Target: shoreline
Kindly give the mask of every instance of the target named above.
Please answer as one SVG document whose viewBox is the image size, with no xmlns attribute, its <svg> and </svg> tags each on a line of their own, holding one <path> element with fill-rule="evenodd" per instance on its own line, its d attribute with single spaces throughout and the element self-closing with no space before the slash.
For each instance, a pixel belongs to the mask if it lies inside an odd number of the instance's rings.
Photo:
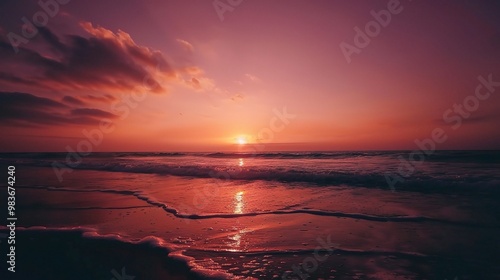
<svg viewBox="0 0 500 280">
<path fill-rule="evenodd" d="M 17 228 L 16 263 L 16 273 L 1 270 L 2 279 L 93 279 L 111 279 L 117 275 L 121 275 L 122 279 L 134 279 L 125 277 L 126 275 L 140 279 L 162 280 L 166 279 L 179 280 L 188 280 L 229 279 L 218 277 L 210 277 L 217 272 L 203 271 L 197 273 L 188 265 L 189 257 L 182 258 L 178 253 L 170 257 L 169 253 L 176 253 L 175 248 L 170 248 L 162 243 L 160 239 L 153 236 L 136 241 L 127 240 L 117 235 L 99 235 L 94 229 L 84 228 L 71 228 L 49 229 L 43 227 Z M 7 230 L 0 228 L 1 233 Z"/>
<path fill-rule="evenodd" d="M 294 264 L 299 264 L 296 259 L 307 258 L 312 252 L 262 252 L 245 254 L 244 252 L 206 252 L 183 248 L 182 251 L 174 245 L 165 243 L 158 237 L 150 236 L 139 240 L 133 239 L 129 240 L 117 235 L 100 235 L 95 229 L 79 227 L 73 228 L 56 228 L 33 227 L 17 229 L 17 237 L 20 241 L 17 246 L 15 274 L 3 270 L 0 275 L 4 279 L 37 279 L 41 280 L 58 279 L 112 279 L 185 280 L 264 279 L 293 279 Z M 500 276 L 500 270 L 491 262 L 439 258 L 431 256 L 409 256 L 378 252 L 359 252 L 342 249 L 336 249 L 331 252 L 322 251 L 321 256 L 327 261 L 314 271 L 308 272 L 310 276 L 322 279 L 420 279 L 427 277 L 431 279 L 449 279 L 451 274 L 460 271 L 460 279 L 493 279 Z M 258 266 L 248 266 L 248 259 L 259 260 L 278 256 L 283 264 L 282 275 L 276 273 L 271 277 L 234 276 L 226 273 L 199 267 L 191 261 L 197 256 L 203 255 L 212 259 L 223 259 L 235 266 L 246 269 L 257 276 L 262 267 Z M 375 265 L 384 269 L 368 276 Z M 6 232 L 7 228 L 1 227 L 0 233 Z M 333 278 L 324 278 L 326 275 L 336 276 Z"/>
</svg>

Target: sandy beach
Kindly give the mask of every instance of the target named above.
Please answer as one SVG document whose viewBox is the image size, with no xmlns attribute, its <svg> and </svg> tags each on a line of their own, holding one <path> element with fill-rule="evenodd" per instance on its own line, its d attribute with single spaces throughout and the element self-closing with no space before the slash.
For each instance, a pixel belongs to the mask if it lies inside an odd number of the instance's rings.
<svg viewBox="0 0 500 280">
<path fill-rule="evenodd" d="M 456 273 L 465 279 L 494 279 L 500 272 L 496 264 L 500 233 L 498 217 L 491 210 L 495 204 L 495 198 L 487 199 L 481 196 L 405 191 L 395 192 L 374 188 L 351 188 L 345 185 L 328 187 L 271 181 L 234 180 L 219 182 L 216 196 L 205 191 L 215 184 L 214 179 L 149 174 L 86 170 L 74 170 L 62 184 L 50 176 L 52 169 L 43 167 L 20 167 L 19 172 L 25 174 L 17 186 L 18 215 L 16 265 L 19 279 L 26 279 L 35 274 L 39 279 L 113 279 L 113 271 L 121 273 L 121 269 L 136 279 L 445 279 Z M 207 204 L 195 205 L 192 198 L 205 192 Z M 92 185 L 84 178 L 95 178 Z"/>
</svg>

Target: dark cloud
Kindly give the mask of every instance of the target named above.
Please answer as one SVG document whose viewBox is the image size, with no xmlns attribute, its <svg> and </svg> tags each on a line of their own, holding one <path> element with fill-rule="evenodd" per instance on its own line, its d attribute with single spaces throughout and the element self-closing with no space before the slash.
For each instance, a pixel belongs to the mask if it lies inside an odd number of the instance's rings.
<svg viewBox="0 0 500 280">
<path fill-rule="evenodd" d="M 498 113 L 482 113 L 484 114 L 479 114 L 475 116 L 472 116 L 468 118 L 463 120 L 464 123 L 482 123 L 498 121 L 500 118 L 500 114 Z"/>
<path fill-rule="evenodd" d="M 108 103 L 111 101 L 116 101 L 117 99 L 116 97 L 109 94 L 105 94 L 101 96 L 88 95 L 82 96 L 81 97 L 81 98 L 89 101 L 96 101 Z"/>
<path fill-rule="evenodd" d="M 438 119 L 434 122 L 439 125 L 450 126 L 454 126 L 457 122 L 458 119 L 460 119 L 460 123 L 463 124 L 468 124 L 491 123 L 495 122 L 499 120 L 500 120 L 500 113 L 492 112 L 489 113 L 487 112 L 483 113 L 472 114 L 466 118 L 462 117 L 457 113 L 453 113 L 448 116 L 453 118 L 453 121 L 446 122 L 444 119 Z"/>
<path fill-rule="evenodd" d="M 86 104 L 85 103 L 79 99 L 71 96 L 64 96 L 62 100 L 62 101 L 70 104 L 82 106 Z"/>
<path fill-rule="evenodd" d="M 72 124 L 81 125 L 91 125 L 98 124 L 102 118 L 113 119 L 118 116 L 102 110 L 90 108 L 80 108 L 76 109 L 63 103 L 48 98 L 40 97 L 31 94 L 18 92 L 0 92 L 0 120 L 3 125 L 18 126 L 34 126 Z"/>
<path fill-rule="evenodd" d="M 0 92 L 0 100 L 2 101 L 0 104 L 0 108 L 2 112 L 11 108 L 22 108 L 32 106 L 42 110 L 53 109 L 58 109 L 67 108 L 67 106 L 59 102 L 46 98 L 35 96 L 27 93 L 13 92 Z"/>
<path fill-rule="evenodd" d="M 15 53 L 5 34 L 0 34 L 0 120 L 2 126 L 24 126 L 37 127 L 44 126 L 89 125 L 98 124 L 103 118 L 110 119 L 118 118 L 114 114 L 97 108 L 108 105 L 118 100 L 117 96 L 138 91 L 166 93 L 165 84 L 179 82 L 197 89 L 201 88 L 200 81 L 193 77 L 203 78 L 203 72 L 197 67 L 175 68 L 168 63 L 166 57 L 160 52 L 144 46 L 137 45 L 128 34 L 120 30 L 116 32 L 86 22 L 79 24 L 85 35 L 70 34 L 61 36 L 44 27 L 38 28 L 39 34 L 27 43 L 18 46 L 19 52 Z"/>
<path fill-rule="evenodd" d="M 73 109 L 71 112 L 72 115 L 77 116 L 89 117 L 104 118 L 110 118 L 112 119 L 117 117 L 117 116 L 111 113 L 98 109 L 80 108 L 82 109 Z"/>
<path fill-rule="evenodd" d="M 33 81 L 19 77 L 9 73 L 5 72 L 0 72 L 0 82 L 2 82 L 12 84 L 18 84 L 32 86 L 38 86 L 39 84 Z"/>
<path fill-rule="evenodd" d="M 0 42 L 0 58 L 3 62 L 0 68 L 0 81 L 11 84 L 34 85 L 41 86 L 53 90 L 90 90 L 108 92 L 129 92 L 137 87 L 146 88 L 152 92 L 161 93 L 166 91 L 163 85 L 167 80 L 176 78 L 177 74 L 167 61 L 162 53 L 136 44 L 127 33 L 120 31 L 115 33 L 100 27 L 95 27 L 89 23 L 82 23 L 81 27 L 88 33 L 87 37 L 76 35 L 67 35 L 62 39 L 47 28 L 39 28 L 40 35 L 37 39 L 38 43 L 29 44 L 24 47 L 19 47 L 19 53 L 14 54 L 12 48 L 4 37 Z"/>
</svg>

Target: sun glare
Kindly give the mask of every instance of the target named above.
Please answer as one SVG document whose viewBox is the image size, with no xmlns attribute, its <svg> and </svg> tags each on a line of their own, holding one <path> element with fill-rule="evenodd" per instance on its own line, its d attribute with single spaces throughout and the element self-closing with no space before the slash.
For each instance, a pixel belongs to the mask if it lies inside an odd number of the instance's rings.
<svg viewBox="0 0 500 280">
<path fill-rule="evenodd" d="M 247 143 L 247 141 L 245 137 L 238 137 L 237 139 L 236 137 L 236 142 L 240 145 L 248 144 Z"/>
</svg>

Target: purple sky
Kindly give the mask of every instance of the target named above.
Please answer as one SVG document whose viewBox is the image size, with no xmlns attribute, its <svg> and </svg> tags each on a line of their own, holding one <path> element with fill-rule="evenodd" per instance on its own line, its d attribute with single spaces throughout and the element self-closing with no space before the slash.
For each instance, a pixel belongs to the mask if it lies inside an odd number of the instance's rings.
<svg viewBox="0 0 500 280">
<path fill-rule="evenodd" d="M 0 151 L 65 151 L 68 145 L 75 146 L 93 132 L 101 131 L 103 140 L 95 144 L 94 151 L 198 151 L 234 149 L 237 142 L 266 144 L 268 150 L 319 150 L 416 149 L 415 141 L 431 137 L 434 129 L 443 129 L 447 140 L 437 144 L 438 149 L 500 149 L 500 18 L 500 4 L 495 1 L 341 1 L 244 1 L 234 6 L 225 6 L 239 1 L 220 0 L 218 6 L 229 10 L 218 13 L 212 1 L 159 1 L 70 1 L 60 6 L 32 39 L 22 36 L 23 16 L 33 23 L 33 15 L 43 20 L 37 1 L 2 1 L 0 9 L 0 124 L 3 131 L 0 141 Z M 276 112 L 285 109 L 293 118 L 274 122 Z M 372 11 L 386 20 L 385 26 L 375 23 Z M 367 23 L 374 36 L 356 34 L 356 26 L 365 33 Z M 368 36 L 369 42 L 356 45 L 356 36 Z M 17 54 L 12 46 L 14 33 L 18 39 Z M 355 51 L 346 57 L 341 44 Z M 101 125 L 112 122 L 112 128 L 105 132 Z M 139 92 L 144 93 L 144 98 L 130 96 Z M 480 82 L 479 76 L 494 82 Z"/>
</svg>

